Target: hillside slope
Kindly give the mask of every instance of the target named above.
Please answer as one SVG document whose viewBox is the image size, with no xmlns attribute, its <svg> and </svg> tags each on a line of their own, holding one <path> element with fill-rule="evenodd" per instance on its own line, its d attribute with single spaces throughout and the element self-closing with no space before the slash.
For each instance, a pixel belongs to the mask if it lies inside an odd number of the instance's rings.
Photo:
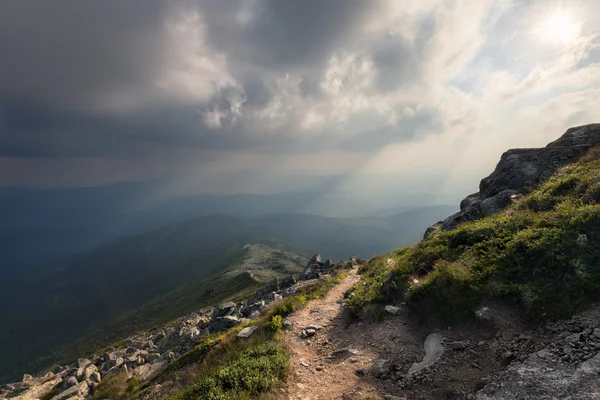
<svg viewBox="0 0 600 400">
<path fill-rule="evenodd" d="M 456 320 L 471 316 L 476 308 L 486 299 L 502 299 L 518 305 L 535 318 L 556 318 L 571 315 L 600 298 L 600 164 L 600 150 L 596 147 L 600 142 L 600 124 L 569 129 L 562 137 L 544 149 L 512 150 L 504 154 L 494 173 L 482 181 L 481 194 L 469 196 L 461 205 L 462 210 L 427 232 L 425 239 L 416 245 L 374 258 L 365 269 L 362 284 L 355 288 L 350 303 L 358 310 L 370 304 L 403 299 L 416 311 L 434 313 L 446 320 Z M 493 212 L 481 212 L 487 199 L 492 199 L 502 192 L 505 200 L 494 203 Z"/>
<path fill-rule="evenodd" d="M 275 244 L 241 244 L 225 241 L 187 248 L 187 252 L 175 246 L 183 243 L 171 243 L 169 238 L 163 237 L 168 243 L 136 238 L 127 243 L 118 243 L 85 255 L 65 268 L 37 278 L 29 297 L 14 298 L 14 302 L 6 303 L 0 313 L 5 329 L 0 331 L 0 341 L 12 344 L 1 348 L 0 356 L 2 373 L 13 377 L 21 371 L 36 369 L 53 361 L 71 360 L 141 329 L 146 330 L 204 306 L 215 304 L 228 299 L 246 295 L 275 277 L 283 277 L 301 271 L 306 259 Z M 41 356 L 34 365 L 27 364 Z"/>
<path fill-rule="evenodd" d="M 251 270 L 255 279 L 248 274 L 234 274 L 228 269 L 248 256 L 245 244 L 264 244 L 281 252 L 274 255 L 277 262 L 294 259 L 285 255 L 286 250 L 304 257 L 323 249 L 326 256 L 341 259 L 353 254 L 365 258 L 401 245 L 417 242 L 420 232 L 427 226 L 432 214 L 442 217 L 454 207 L 440 206 L 418 208 L 387 218 L 336 219 L 304 214 L 286 214 L 249 217 L 218 215 L 195 218 L 136 236 L 120 239 L 83 253 L 54 269 L 37 274 L 28 280 L 18 282 L 0 281 L 0 318 L 6 322 L 0 332 L 0 340 L 11 345 L 0 348 L 0 376 L 22 372 L 25 364 L 54 352 L 50 359 L 57 359 L 65 351 L 56 346 L 75 341 L 76 347 L 68 354 L 78 354 L 82 351 L 120 338 L 138 329 L 145 329 L 201 307 L 256 288 L 257 282 L 284 271 Z M 45 358 L 37 360 L 37 365 L 43 365 L 50 360 Z M 30 365 L 26 370 L 36 370 L 35 365 Z"/>
</svg>

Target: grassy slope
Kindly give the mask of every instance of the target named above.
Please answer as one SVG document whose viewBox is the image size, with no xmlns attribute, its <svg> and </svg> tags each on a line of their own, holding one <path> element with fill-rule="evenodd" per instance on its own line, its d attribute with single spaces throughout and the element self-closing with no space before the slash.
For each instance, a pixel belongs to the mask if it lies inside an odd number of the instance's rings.
<svg viewBox="0 0 600 400">
<path fill-rule="evenodd" d="M 95 399 L 109 398 L 116 400 L 138 398 L 142 395 L 150 392 L 156 384 L 174 381 L 179 382 L 174 390 L 167 396 L 166 400 L 185 400 L 210 399 L 233 400 L 259 398 L 275 388 L 283 386 L 287 377 L 289 353 L 280 345 L 281 318 L 305 306 L 310 300 L 324 297 L 329 291 L 343 276 L 344 264 L 338 264 L 333 275 L 326 277 L 311 285 L 300 288 L 296 295 L 284 299 L 265 311 L 260 320 L 235 327 L 224 333 L 202 336 L 197 339 L 195 346 L 176 361 L 170 364 L 151 380 L 141 383 L 135 380 L 127 381 L 124 375 L 115 377 L 110 384 L 99 386 L 94 395 Z M 250 339 L 240 340 L 236 338 L 237 333 L 246 326 L 257 325 L 259 330 Z"/>
<path fill-rule="evenodd" d="M 240 299 L 254 292 L 263 284 L 277 277 L 285 277 L 301 271 L 308 260 L 296 254 L 261 244 L 246 244 L 241 255 L 227 267 L 218 273 L 190 283 L 175 290 L 153 299 L 139 308 L 125 315 L 108 325 L 100 327 L 67 348 L 64 357 L 66 361 L 74 360 L 82 354 L 86 354 L 135 331 L 147 330 L 168 322 L 180 316 L 206 306 L 217 304 L 229 300 Z"/>
<path fill-rule="evenodd" d="M 189 282 L 165 293 L 155 296 L 150 300 L 131 311 L 120 314 L 115 318 L 105 323 L 98 324 L 87 331 L 84 336 L 74 339 L 67 346 L 55 348 L 52 354 L 38 360 L 35 365 L 28 365 L 28 371 L 39 369 L 54 362 L 71 362 L 82 356 L 123 338 L 137 331 L 146 330 L 166 323 L 180 316 L 206 306 L 220 303 L 227 300 L 241 298 L 256 290 L 267 281 L 276 277 L 283 277 L 301 271 L 307 260 L 297 254 L 260 244 L 250 244 L 232 249 L 221 256 L 204 263 L 207 268 L 196 276 L 189 273 L 185 275 Z M 63 335 L 69 334 L 65 329 Z"/>
<path fill-rule="evenodd" d="M 363 278 L 347 295 L 350 303 L 357 311 L 371 305 L 404 298 L 414 310 L 435 312 L 444 320 L 458 319 L 473 315 L 473 311 L 484 299 L 492 297 L 516 302 L 534 317 L 558 318 L 574 313 L 600 297 L 600 150 L 596 149 L 578 162 L 561 169 L 553 177 L 527 195 L 521 202 L 490 217 L 462 225 L 455 230 L 436 233 L 414 246 L 373 258 L 363 270 Z"/>
</svg>

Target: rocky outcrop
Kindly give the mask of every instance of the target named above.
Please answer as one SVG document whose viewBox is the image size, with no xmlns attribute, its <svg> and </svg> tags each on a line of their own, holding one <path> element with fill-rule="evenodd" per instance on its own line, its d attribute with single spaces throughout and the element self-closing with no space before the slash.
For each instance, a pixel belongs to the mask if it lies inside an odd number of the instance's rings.
<svg viewBox="0 0 600 400">
<path fill-rule="evenodd" d="M 575 161 L 593 147 L 600 144 L 600 124 L 591 124 L 568 129 L 560 138 L 543 148 L 519 149 L 511 149 L 503 154 L 494 171 L 487 177 L 482 180 L 479 186 L 479 192 L 467 196 L 460 204 L 460 211 L 439 222 L 427 229 L 424 235 L 425 238 L 438 229 L 447 230 L 453 229 L 463 222 L 477 220 L 495 213 L 503 209 L 518 200 L 532 188 L 550 177 L 560 168 Z"/>
<path fill-rule="evenodd" d="M 299 277 L 300 280 L 304 280 L 317 279 L 322 275 L 329 274 L 332 266 L 332 262 L 328 259 L 323 262 L 321 258 L 320 254 L 316 254 L 310 259 L 305 268 L 302 272 Z"/>
</svg>

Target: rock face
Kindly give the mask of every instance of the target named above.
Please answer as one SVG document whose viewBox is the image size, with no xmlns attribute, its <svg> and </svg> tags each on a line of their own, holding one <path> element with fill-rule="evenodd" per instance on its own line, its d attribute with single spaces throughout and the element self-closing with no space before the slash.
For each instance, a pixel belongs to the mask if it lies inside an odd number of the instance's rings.
<svg viewBox="0 0 600 400">
<path fill-rule="evenodd" d="M 472 221 L 494 214 L 516 201 L 533 187 L 552 176 L 558 169 L 584 155 L 589 149 L 600 144 L 600 124 L 591 124 L 568 129 L 560 138 L 543 148 L 521 149 L 511 149 L 503 154 L 494 171 L 487 177 L 482 180 L 479 186 L 479 192 L 467 196 L 460 204 L 460 211 L 428 228 L 424 235 L 425 238 L 438 229 L 449 230 L 456 228 L 461 222 Z"/>
</svg>

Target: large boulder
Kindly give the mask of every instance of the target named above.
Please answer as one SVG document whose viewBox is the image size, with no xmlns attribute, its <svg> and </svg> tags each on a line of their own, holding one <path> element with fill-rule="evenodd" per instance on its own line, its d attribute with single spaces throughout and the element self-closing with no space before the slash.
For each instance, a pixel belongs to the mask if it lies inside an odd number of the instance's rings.
<svg viewBox="0 0 600 400">
<path fill-rule="evenodd" d="M 220 317 L 224 317 L 230 315 L 232 315 L 237 306 L 235 302 L 230 301 L 225 303 L 224 303 L 214 309 L 212 316 L 214 318 Z"/>
<path fill-rule="evenodd" d="M 240 323 L 242 321 L 238 318 L 233 316 L 227 316 L 221 317 L 214 318 L 211 322 L 208 329 L 212 332 L 217 332 L 224 331 L 233 327 Z"/>
<path fill-rule="evenodd" d="M 519 199 L 522 194 L 526 194 L 531 189 L 550 177 L 560 168 L 575 161 L 593 147 L 600 145 L 600 124 L 592 124 L 568 129 L 560 138 L 543 148 L 517 149 L 511 149 L 503 154 L 494 171 L 480 182 L 479 192 L 471 194 L 460 202 L 460 211 L 427 229 L 423 237 L 427 237 L 438 229 L 447 230 L 455 229 L 459 225 L 464 222 L 477 220 L 495 213 L 505 208 Z"/>
</svg>

